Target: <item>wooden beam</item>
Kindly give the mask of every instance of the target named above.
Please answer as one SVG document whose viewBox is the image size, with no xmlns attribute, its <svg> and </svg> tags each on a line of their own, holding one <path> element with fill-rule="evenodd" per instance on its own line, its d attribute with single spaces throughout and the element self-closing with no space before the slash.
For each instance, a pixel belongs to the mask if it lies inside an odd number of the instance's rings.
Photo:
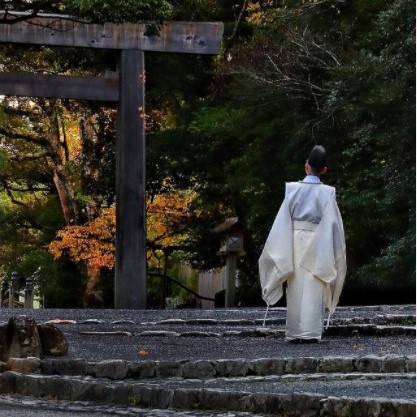
<svg viewBox="0 0 417 417">
<path fill-rule="evenodd" d="M 118 101 L 119 97 L 119 83 L 117 73 L 113 75 L 107 75 L 103 77 L 98 77 L 88 76 L 84 77 L 57 75 L 50 75 L 30 73 L 0 73 L 0 95 L 31 97 L 62 98 L 104 101 Z"/>
<path fill-rule="evenodd" d="M 122 50 L 120 54 L 119 72 L 120 80 L 120 95 L 117 119 L 116 157 L 116 254 L 115 277 L 115 308 L 132 309 L 146 308 L 146 231 L 145 208 L 145 123 L 144 100 L 145 79 L 144 52 L 135 50 Z"/>
<path fill-rule="evenodd" d="M 49 17 L 45 15 L 12 24 L 0 23 L 0 43 L 15 43 L 37 45 L 77 47 L 100 49 L 137 49 L 147 51 L 204 54 L 216 54 L 220 49 L 224 25 L 220 22 L 166 22 L 161 26 L 159 36 L 145 36 L 146 25 L 129 23 L 117 24 L 110 23 L 100 24 L 84 23 L 67 18 Z"/>
</svg>

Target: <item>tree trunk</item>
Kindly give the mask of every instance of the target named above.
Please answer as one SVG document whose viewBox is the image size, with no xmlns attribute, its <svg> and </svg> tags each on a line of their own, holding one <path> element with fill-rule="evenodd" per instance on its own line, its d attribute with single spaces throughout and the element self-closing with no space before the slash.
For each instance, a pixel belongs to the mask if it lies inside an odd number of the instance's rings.
<svg viewBox="0 0 417 417">
<path fill-rule="evenodd" d="M 50 127 L 50 132 L 49 136 L 50 144 L 50 154 L 53 166 L 53 180 L 60 200 L 62 211 L 66 225 L 74 225 L 78 223 L 78 215 L 74 197 L 75 194 L 69 178 L 65 171 L 66 156 L 65 145 L 61 141 L 59 127 L 59 122 L 55 104 L 51 104 L 49 113 Z"/>
</svg>

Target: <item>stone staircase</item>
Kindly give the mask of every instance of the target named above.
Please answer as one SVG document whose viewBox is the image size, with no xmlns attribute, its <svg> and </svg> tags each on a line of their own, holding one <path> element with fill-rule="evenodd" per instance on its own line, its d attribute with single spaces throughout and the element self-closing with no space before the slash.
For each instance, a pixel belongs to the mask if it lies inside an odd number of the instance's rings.
<svg viewBox="0 0 417 417">
<path fill-rule="evenodd" d="M 247 416 L 261 415 L 341 417 L 345 416 L 370 417 L 412 417 L 416 416 L 415 395 L 415 306 L 377 306 L 373 307 L 342 307 L 337 310 L 321 343 L 295 345 L 284 342 L 285 309 L 273 308 L 266 321 L 266 326 L 262 326 L 264 309 L 246 309 L 204 311 L 192 310 L 157 311 L 63 310 L 42 310 L 29 312 L 39 322 L 59 317 L 62 321 L 59 325 L 71 345 L 66 358 L 43 358 L 28 372 L 11 363 L 0 375 L 0 395 L 15 394 L 37 398 L 52 398 L 77 404 L 105 404 L 139 416 L 146 408 L 151 416 L 157 410 L 171 410 L 169 415 L 206 416 L 212 415 Z M 7 320 L 11 311 L 0 309 L 0 319 Z"/>
</svg>

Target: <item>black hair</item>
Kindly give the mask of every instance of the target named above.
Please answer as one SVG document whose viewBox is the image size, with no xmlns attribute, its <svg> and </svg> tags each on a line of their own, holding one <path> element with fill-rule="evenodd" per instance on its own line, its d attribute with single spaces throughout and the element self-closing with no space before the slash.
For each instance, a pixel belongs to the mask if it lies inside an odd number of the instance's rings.
<svg viewBox="0 0 417 417">
<path fill-rule="evenodd" d="M 307 163 L 318 173 L 327 165 L 327 153 L 325 149 L 322 145 L 317 145 L 313 147 L 313 148 L 310 152 L 307 159 Z"/>
</svg>

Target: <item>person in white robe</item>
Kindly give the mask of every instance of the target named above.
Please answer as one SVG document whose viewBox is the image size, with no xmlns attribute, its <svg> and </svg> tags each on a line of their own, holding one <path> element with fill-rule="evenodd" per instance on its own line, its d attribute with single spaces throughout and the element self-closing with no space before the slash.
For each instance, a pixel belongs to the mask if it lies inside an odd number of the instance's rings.
<svg viewBox="0 0 417 417">
<path fill-rule="evenodd" d="M 268 306 L 276 304 L 283 295 L 283 283 L 287 283 L 286 295 L 287 303 L 286 340 L 291 341 L 317 341 L 322 338 L 325 307 L 327 307 L 329 314 L 333 313 L 339 301 L 346 274 L 346 251 L 343 224 L 339 209 L 336 201 L 335 188 L 324 184 L 320 180 L 320 176 L 327 172 L 327 157 L 325 149 L 317 144 L 309 154 L 305 167 L 306 176 L 303 181 L 287 183 L 285 197 L 274 222 L 259 260 L 259 268 L 262 297 Z"/>
</svg>

